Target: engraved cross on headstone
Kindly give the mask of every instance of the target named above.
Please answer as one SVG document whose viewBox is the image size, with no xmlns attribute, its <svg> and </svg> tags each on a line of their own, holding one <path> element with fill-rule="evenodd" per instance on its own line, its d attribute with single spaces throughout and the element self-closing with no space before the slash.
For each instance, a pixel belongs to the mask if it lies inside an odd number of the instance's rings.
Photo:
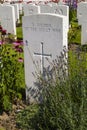
<svg viewBox="0 0 87 130">
<path fill-rule="evenodd" d="M 45 43 L 41 42 L 41 53 L 35 52 L 34 53 L 35 56 L 41 56 L 41 69 L 43 77 L 44 75 L 44 58 L 47 57 L 52 57 L 52 54 L 45 54 L 44 51 L 43 44 Z"/>
</svg>

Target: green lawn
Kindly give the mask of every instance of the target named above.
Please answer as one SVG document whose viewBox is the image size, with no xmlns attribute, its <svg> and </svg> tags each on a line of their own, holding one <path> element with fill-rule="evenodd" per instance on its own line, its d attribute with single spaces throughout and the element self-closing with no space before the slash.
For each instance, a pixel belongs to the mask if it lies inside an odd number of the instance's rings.
<svg viewBox="0 0 87 130">
<path fill-rule="evenodd" d="M 23 39 L 22 28 L 21 26 L 20 26 L 16 28 L 17 34 L 17 38 L 19 39 Z"/>
<path fill-rule="evenodd" d="M 70 45 L 70 43 L 81 44 L 81 27 L 79 26 L 77 21 L 75 20 L 76 21 L 72 21 L 71 24 L 71 28 L 69 30 L 68 37 L 68 41 Z"/>
<path fill-rule="evenodd" d="M 22 17 L 23 15 L 24 14 L 20 15 L 20 22 L 16 29 L 17 33 L 17 38 L 22 39 L 23 39 L 22 28 Z"/>
</svg>

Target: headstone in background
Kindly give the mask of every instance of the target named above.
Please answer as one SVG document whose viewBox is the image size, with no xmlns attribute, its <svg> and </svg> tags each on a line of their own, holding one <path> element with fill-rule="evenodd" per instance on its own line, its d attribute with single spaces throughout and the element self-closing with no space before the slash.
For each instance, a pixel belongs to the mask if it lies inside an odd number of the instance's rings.
<svg viewBox="0 0 87 130">
<path fill-rule="evenodd" d="M 19 7 L 19 14 L 21 15 L 23 12 L 23 7 L 22 3 L 17 3 Z"/>
<path fill-rule="evenodd" d="M 87 2 L 80 2 L 79 4 L 78 2 L 77 10 L 77 14 L 78 24 L 81 25 L 82 25 L 84 21 L 87 22 Z"/>
<path fill-rule="evenodd" d="M 3 16 L 3 12 L 2 14 L 3 10 L 3 4 L 0 4 L 0 25 L 1 23 L 2 18 Z"/>
<path fill-rule="evenodd" d="M 4 2 L 3 5 L 10 5 L 10 2 Z"/>
<path fill-rule="evenodd" d="M 35 14 L 40 13 L 40 7 L 35 5 L 26 4 L 26 6 L 25 4 L 23 8 L 24 12 L 24 16 L 27 16 L 31 14 Z"/>
<path fill-rule="evenodd" d="M 7 33 L 10 33 L 16 35 L 16 27 L 15 18 L 15 14 L 14 7 L 10 5 L 4 5 L 2 11 L 3 12 L 0 12 L 2 15 L 1 22 L 1 26 L 2 24 L 3 29 L 7 30 Z"/>
<path fill-rule="evenodd" d="M 81 45 L 86 44 L 87 44 L 87 2 L 80 2 L 79 4 L 78 2 L 77 10 L 77 14 L 78 24 L 81 25 Z"/>
<path fill-rule="evenodd" d="M 45 4 L 47 5 L 43 4 L 38 5 L 40 6 L 40 13 L 51 13 L 53 11 L 51 10 L 52 6 L 50 5 L 49 5 Z"/>
<path fill-rule="evenodd" d="M 60 53 L 65 45 L 67 49 L 67 36 L 66 23 L 65 16 L 61 16 L 56 14 L 36 14 L 38 15 L 34 15 L 24 16 L 23 19 L 22 24 L 23 22 L 23 33 L 24 51 L 24 59 L 25 73 L 26 91 L 26 97 L 28 101 L 28 98 L 30 102 L 36 102 L 38 101 L 40 97 L 39 93 L 40 91 L 38 87 L 38 86 L 35 85 L 36 81 L 35 76 L 34 78 L 33 73 L 41 71 L 42 74 L 44 74 L 44 66 L 46 69 L 49 65 L 49 62 L 45 59 L 48 58 L 50 62 L 51 61 L 56 58 L 56 57 L 60 55 Z"/>
<path fill-rule="evenodd" d="M 51 2 L 49 2 L 45 5 L 48 5 L 52 7 L 52 6 Z"/>
<path fill-rule="evenodd" d="M 53 2 L 49 2 L 52 4 L 52 7 L 55 6 L 59 5 L 58 4 Z"/>
<path fill-rule="evenodd" d="M 82 24 L 81 33 L 81 43 L 82 45 L 86 44 L 87 46 L 87 23 L 84 22 L 83 26 Z"/>
<path fill-rule="evenodd" d="M 63 5 L 56 5 L 58 6 L 54 6 L 53 5 L 52 10 L 51 12 L 57 14 L 63 15 L 66 16 L 67 26 L 67 30 L 69 30 L 69 6 Z"/>
<path fill-rule="evenodd" d="M 15 11 L 15 15 L 16 23 L 19 22 L 19 16 L 20 18 L 19 13 L 19 8 L 18 4 L 12 4 L 12 6 L 14 6 Z"/>
</svg>

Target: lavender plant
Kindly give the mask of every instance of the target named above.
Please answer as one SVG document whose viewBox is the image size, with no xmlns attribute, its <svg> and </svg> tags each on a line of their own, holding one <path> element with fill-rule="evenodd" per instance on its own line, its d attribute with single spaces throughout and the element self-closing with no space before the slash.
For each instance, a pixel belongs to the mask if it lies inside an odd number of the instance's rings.
<svg viewBox="0 0 87 130">
<path fill-rule="evenodd" d="M 86 130 L 87 128 L 87 77 L 87 60 L 86 56 L 84 52 L 78 51 L 80 52 L 72 53 L 74 52 L 69 52 L 69 54 L 68 61 L 65 57 L 65 54 L 67 53 L 64 53 L 54 61 L 53 60 L 53 65 L 51 73 L 48 73 L 48 70 L 47 73 L 47 80 L 44 80 L 44 77 L 40 78 L 40 84 L 43 85 L 43 94 L 42 92 L 43 97 L 43 101 L 40 105 L 39 110 L 35 117 L 31 120 L 33 121 L 32 126 L 35 130 Z M 68 71 L 66 71 L 66 69 L 68 66 Z M 63 66 L 64 64 L 65 66 L 65 67 Z"/>
<path fill-rule="evenodd" d="M 84 51 L 80 50 L 75 52 L 69 51 L 68 53 L 65 49 L 61 54 L 61 56 L 56 58 L 55 60 L 51 62 L 49 67 L 48 68 L 44 68 L 44 76 L 46 77 L 41 76 L 41 72 L 39 77 L 37 73 L 36 73 L 38 85 L 39 84 L 43 90 L 41 94 L 42 94 L 42 100 L 41 104 L 38 105 L 38 109 L 31 117 L 30 114 L 30 109 L 28 112 L 28 109 L 19 114 L 17 118 L 17 125 L 23 130 L 30 130 L 28 129 L 37 130 L 86 130 L 87 128 L 87 55 Z M 67 60 L 66 54 L 67 52 L 68 54 L 68 58 Z M 25 114 L 24 117 L 23 119 L 23 114 Z"/>
</svg>

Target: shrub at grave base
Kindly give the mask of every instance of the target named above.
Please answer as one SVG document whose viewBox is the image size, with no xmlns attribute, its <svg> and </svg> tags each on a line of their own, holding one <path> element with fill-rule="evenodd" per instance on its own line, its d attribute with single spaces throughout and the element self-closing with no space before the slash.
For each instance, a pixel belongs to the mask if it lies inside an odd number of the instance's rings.
<svg viewBox="0 0 87 130">
<path fill-rule="evenodd" d="M 80 53 L 77 55 L 72 54 L 72 59 L 70 59 L 69 68 L 69 76 L 64 82 L 60 77 L 60 82 L 58 82 L 58 78 L 56 78 L 56 81 L 53 86 L 52 80 L 50 83 L 48 81 L 45 85 L 46 89 L 44 92 L 43 104 L 41 105 L 37 115 L 35 118 L 36 123 L 33 123 L 33 127 L 35 125 L 36 130 L 58 130 L 56 129 L 63 130 L 86 130 L 87 128 L 87 80 L 86 65 L 86 61 L 84 55 L 85 54 Z M 79 54 L 79 58 L 78 60 L 78 56 Z"/>
<path fill-rule="evenodd" d="M 61 72 L 63 69 L 63 73 L 64 71 L 63 66 L 61 66 L 62 62 L 59 61 L 59 63 L 55 61 L 53 65 L 53 68 L 55 68 L 55 70 L 48 74 L 48 80 L 43 80 L 45 79 L 41 78 L 40 82 L 43 86 L 43 101 L 41 105 L 39 105 L 39 109 L 35 115 L 32 115 L 32 118 L 31 118 L 27 116 L 30 112 L 29 110 L 28 113 L 23 116 L 22 114 L 20 120 L 21 123 L 20 128 L 21 126 L 22 130 L 28 130 L 28 128 L 32 128 L 34 130 L 86 130 L 87 128 L 87 74 L 86 72 L 87 68 L 86 58 L 85 53 L 79 53 L 75 54 L 71 52 L 69 52 L 68 69 L 68 74 L 65 78 L 65 74 L 58 77 L 60 68 L 61 68 Z M 28 127 L 23 127 L 22 122 L 23 117 L 25 118 L 26 122 L 27 125 L 28 123 Z M 55 77 L 53 80 L 52 76 Z"/>
<path fill-rule="evenodd" d="M 17 128 L 21 129 L 20 128 L 23 130 L 33 130 L 32 127 L 32 125 L 30 125 L 34 122 L 30 120 L 33 118 L 32 117 L 37 113 L 38 109 L 38 105 L 33 105 L 33 104 L 29 106 L 19 113 L 18 114 L 16 118 L 16 122 Z"/>
</svg>

